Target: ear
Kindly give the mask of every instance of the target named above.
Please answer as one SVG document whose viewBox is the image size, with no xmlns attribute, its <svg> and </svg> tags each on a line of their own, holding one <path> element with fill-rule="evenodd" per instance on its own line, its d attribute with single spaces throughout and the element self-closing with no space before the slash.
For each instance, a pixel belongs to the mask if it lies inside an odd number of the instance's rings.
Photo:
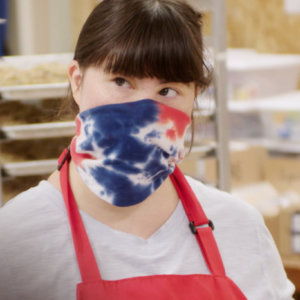
<svg viewBox="0 0 300 300">
<path fill-rule="evenodd" d="M 68 76 L 71 87 L 73 97 L 78 106 L 80 105 L 81 85 L 83 77 L 82 71 L 81 71 L 78 63 L 76 60 L 72 60 L 69 65 L 68 72 Z"/>
</svg>

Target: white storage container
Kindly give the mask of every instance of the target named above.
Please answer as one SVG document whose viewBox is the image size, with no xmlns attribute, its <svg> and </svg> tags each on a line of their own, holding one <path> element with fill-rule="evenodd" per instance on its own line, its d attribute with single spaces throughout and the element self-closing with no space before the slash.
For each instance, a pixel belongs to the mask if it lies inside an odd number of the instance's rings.
<svg viewBox="0 0 300 300">
<path fill-rule="evenodd" d="M 300 142 L 300 92 L 295 92 L 283 95 L 279 95 L 268 99 L 268 103 L 273 104 L 273 109 L 266 110 L 260 112 L 262 122 L 264 127 L 265 137 L 272 140 L 291 142 Z M 281 110 L 275 108 L 279 108 L 282 106 Z"/>
<path fill-rule="evenodd" d="M 299 80 L 300 62 L 300 55 L 268 54 L 261 54 L 249 49 L 229 49 L 227 53 L 228 83 L 228 87 L 229 99 L 238 100 L 267 97 L 290 92 L 297 89 Z"/>
<path fill-rule="evenodd" d="M 300 111 L 273 111 L 265 112 L 261 112 L 262 121 L 264 125 L 265 137 L 268 139 L 278 141 L 295 142 L 300 143 Z"/>
</svg>

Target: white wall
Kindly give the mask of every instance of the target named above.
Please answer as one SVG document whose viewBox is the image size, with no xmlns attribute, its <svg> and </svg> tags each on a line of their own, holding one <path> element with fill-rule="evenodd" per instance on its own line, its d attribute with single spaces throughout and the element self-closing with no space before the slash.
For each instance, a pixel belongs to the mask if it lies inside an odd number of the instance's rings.
<svg viewBox="0 0 300 300">
<path fill-rule="evenodd" d="M 73 51 L 72 46 L 71 17 L 71 0 L 9 0 L 9 17 L 8 44 L 12 54 L 35 54 L 50 53 L 69 52 Z"/>
<path fill-rule="evenodd" d="M 292 14 L 300 14 L 300 1 L 298 0 L 284 0 L 284 8 L 287 13 Z"/>
</svg>

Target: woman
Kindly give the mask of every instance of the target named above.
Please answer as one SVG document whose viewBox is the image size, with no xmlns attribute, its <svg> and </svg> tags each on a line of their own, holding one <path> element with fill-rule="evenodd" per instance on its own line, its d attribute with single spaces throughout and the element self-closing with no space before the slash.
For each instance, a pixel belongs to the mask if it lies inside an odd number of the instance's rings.
<svg viewBox="0 0 300 300">
<path fill-rule="evenodd" d="M 204 62 L 201 29 L 201 16 L 185 3 L 174 0 L 104 0 L 93 11 L 81 31 L 73 60 L 69 67 L 69 76 L 73 98 L 78 114 L 76 118 L 77 132 L 69 148 L 60 156 L 58 170 L 45 181 L 10 201 L 1 211 L 0 239 L 3 246 L 0 252 L 0 299 L 75 299 L 111 299 L 256 299 L 292 299 L 293 287 L 286 277 L 275 246 L 259 215 L 254 209 L 224 193 L 205 186 L 190 178 L 185 178 L 175 165 L 184 157 L 184 135 L 189 125 L 195 97 L 209 85 L 208 72 Z"/>
</svg>

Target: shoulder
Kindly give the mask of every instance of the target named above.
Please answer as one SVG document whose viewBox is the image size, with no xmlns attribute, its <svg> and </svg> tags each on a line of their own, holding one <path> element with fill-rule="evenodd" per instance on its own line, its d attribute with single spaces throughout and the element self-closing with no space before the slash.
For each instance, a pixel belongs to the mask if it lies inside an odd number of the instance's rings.
<svg viewBox="0 0 300 300">
<path fill-rule="evenodd" d="M 4 261 L 12 258 L 12 256 L 20 258 L 39 254 L 46 245 L 53 237 L 62 238 L 63 234 L 68 231 L 68 225 L 66 213 L 59 205 L 61 204 L 63 209 L 63 202 L 61 193 L 51 184 L 47 181 L 41 181 L 38 185 L 20 194 L 14 198 L 8 201 L 8 203 L 0 209 L 0 236 L 1 244 L 6 246 L 0 248 L 0 267 Z"/>
<path fill-rule="evenodd" d="M 0 209 L 0 299 L 36 299 L 33 295 L 35 290 L 35 295 L 39 295 L 43 294 L 44 299 L 59 299 L 55 295 L 59 293 L 71 293 L 75 295 L 74 287 L 76 282 L 80 276 L 77 273 L 77 267 L 73 251 L 72 239 L 69 228 L 66 213 L 63 209 L 63 202 L 61 193 L 47 181 L 42 181 L 36 186 L 20 194 L 8 202 L 5 206 Z M 48 283 L 52 281 L 53 274 L 58 275 L 61 280 L 62 284 L 58 283 L 53 292 L 53 285 Z M 12 286 L 19 286 L 14 290 Z M 67 299 L 62 296 L 60 299 Z"/>
<path fill-rule="evenodd" d="M 27 212 L 32 212 L 33 208 L 37 209 L 40 208 L 45 207 L 45 205 L 50 203 L 53 199 L 57 198 L 61 198 L 61 194 L 52 184 L 45 180 L 41 180 L 39 184 L 19 194 L 15 197 L 8 201 L 4 206 L 0 208 L 0 214 L 6 215 L 6 213 L 11 211 L 18 212 L 22 209 L 22 213 Z"/>
<path fill-rule="evenodd" d="M 236 252 L 244 250 L 244 255 L 252 254 L 255 255 L 260 255 L 259 250 L 260 236 L 266 230 L 263 218 L 256 208 L 244 201 L 236 198 L 228 193 L 206 185 L 194 179 L 187 177 L 188 181 L 200 203 L 208 219 L 212 220 L 215 226 L 214 235 L 218 243 L 219 248 L 226 258 Z"/>
<path fill-rule="evenodd" d="M 190 177 L 186 176 L 186 178 L 199 201 L 206 213 L 208 218 L 220 219 L 225 223 L 227 219 L 231 224 L 235 220 L 241 219 L 259 223 L 264 224 L 263 219 L 261 215 L 258 210 L 248 203 L 240 199 L 238 199 L 229 193 L 222 191 L 210 186 L 204 184 L 197 180 Z"/>
<path fill-rule="evenodd" d="M 7 202 L 0 210 L 0 238 L 8 237 L 13 238 L 14 234 L 20 234 L 32 230 L 37 230 L 43 226 L 45 226 L 55 219 L 59 218 L 59 215 L 65 213 L 59 207 L 59 203 L 62 198 L 61 193 L 47 181 L 41 181 L 38 185 L 29 189 Z M 5 234 L 9 231 L 9 235 Z"/>
<path fill-rule="evenodd" d="M 242 200 L 234 197 L 228 193 L 224 192 L 212 187 L 207 186 L 193 178 L 187 177 L 188 181 L 204 210 L 208 218 L 212 220 L 215 226 L 214 234 L 225 268 L 227 274 L 242 290 L 249 299 L 292 299 L 294 288 L 287 278 L 278 252 L 271 235 L 265 225 L 262 215 L 253 206 Z"/>
<path fill-rule="evenodd" d="M 266 230 L 263 218 L 256 208 L 244 201 L 235 197 L 228 193 L 206 185 L 192 178 L 186 177 L 189 183 L 200 203 L 208 219 L 209 219 L 213 222 L 215 227 L 214 234 L 220 250 L 224 254 L 225 262 L 227 257 L 242 250 L 245 251 L 243 255 L 253 254 L 260 255 L 259 250 L 260 234 Z"/>
</svg>

